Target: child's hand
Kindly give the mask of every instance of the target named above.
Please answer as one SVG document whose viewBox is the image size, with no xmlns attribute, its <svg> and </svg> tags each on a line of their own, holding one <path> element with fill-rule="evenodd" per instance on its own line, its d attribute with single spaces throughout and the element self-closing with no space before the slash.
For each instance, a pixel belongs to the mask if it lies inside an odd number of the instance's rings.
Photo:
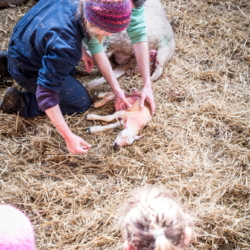
<svg viewBox="0 0 250 250">
<path fill-rule="evenodd" d="M 91 56 L 87 53 L 83 47 L 82 48 L 82 56 L 81 60 L 82 60 L 85 66 L 85 72 L 86 70 L 89 74 L 92 71 L 94 63 L 93 64 L 93 60 Z"/>
<path fill-rule="evenodd" d="M 65 139 L 65 140 L 67 147 L 67 148 L 70 153 L 75 153 L 73 154 L 80 153 L 87 153 L 88 151 L 92 146 L 90 144 L 85 141 L 80 137 L 72 133 L 70 137 Z"/>
</svg>

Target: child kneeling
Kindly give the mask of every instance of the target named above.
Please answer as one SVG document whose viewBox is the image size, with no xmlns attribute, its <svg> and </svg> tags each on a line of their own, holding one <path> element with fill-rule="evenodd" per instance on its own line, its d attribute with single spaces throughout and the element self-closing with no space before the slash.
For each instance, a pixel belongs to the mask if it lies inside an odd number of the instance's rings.
<svg viewBox="0 0 250 250">
<path fill-rule="evenodd" d="M 190 242 L 192 235 L 192 231 L 190 227 L 191 221 L 191 217 L 182 211 L 182 210 L 178 204 L 166 189 L 149 186 L 138 189 L 137 191 L 130 195 L 127 201 L 122 205 L 118 214 L 120 221 L 120 225 L 124 241 L 124 250 L 183 250 L 186 245 Z"/>
</svg>

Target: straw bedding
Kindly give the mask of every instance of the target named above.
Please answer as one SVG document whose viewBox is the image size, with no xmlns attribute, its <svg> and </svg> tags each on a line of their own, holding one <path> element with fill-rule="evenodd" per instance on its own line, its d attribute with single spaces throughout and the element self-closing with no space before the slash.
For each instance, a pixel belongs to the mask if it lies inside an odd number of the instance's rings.
<svg viewBox="0 0 250 250">
<path fill-rule="evenodd" d="M 0 202 L 13 204 L 26 212 L 34 224 L 38 249 L 103 249 L 107 250 L 122 249 L 120 234 L 113 220 L 117 207 L 134 188 L 147 184 L 163 186 L 171 190 L 186 211 L 190 211 L 196 218 L 196 236 L 188 249 L 218 249 L 222 250 L 239 249 L 250 249 L 250 195 L 249 175 L 250 171 L 250 108 L 249 73 L 250 51 L 250 10 L 248 0 L 217 1 L 213 0 L 170 0 L 163 3 L 174 30 L 177 44 L 176 52 L 172 60 L 166 67 L 164 75 L 153 84 L 157 110 L 152 120 L 142 133 L 147 136 L 129 147 L 114 150 L 111 145 L 119 130 L 113 130 L 103 134 L 91 135 L 86 134 L 86 128 L 94 123 L 84 120 L 84 114 L 65 117 L 74 134 L 81 136 L 93 146 L 87 155 L 75 155 L 67 153 L 64 141 L 46 117 L 27 119 L 14 115 L 0 113 Z M 0 50 L 6 50 L 13 26 L 35 3 L 30 1 L 23 6 L 0 10 Z M 125 91 L 135 87 L 141 88 L 141 78 L 137 76 L 132 78 L 125 76 L 118 80 Z M 88 111 L 103 114 L 113 113 L 112 103 L 98 110 L 92 109 Z M 83 83 L 100 75 L 96 74 L 89 75 L 78 74 L 78 79 Z M 1 80 L 0 97 L 5 93 L 6 85 L 13 84 L 10 79 Z M 108 90 L 109 86 L 105 85 L 89 92 Z"/>
</svg>

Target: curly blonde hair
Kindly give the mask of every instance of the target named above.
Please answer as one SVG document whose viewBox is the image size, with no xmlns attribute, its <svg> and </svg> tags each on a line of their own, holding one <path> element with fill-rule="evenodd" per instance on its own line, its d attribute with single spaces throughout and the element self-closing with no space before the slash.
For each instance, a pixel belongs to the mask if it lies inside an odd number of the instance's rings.
<svg viewBox="0 0 250 250">
<path fill-rule="evenodd" d="M 168 190 L 161 188 L 151 186 L 147 186 L 139 189 L 137 191 L 130 195 L 128 199 L 120 208 L 118 215 L 120 219 L 119 224 L 125 241 L 132 245 L 135 250 L 176 250 L 185 245 L 185 231 L 192 221 L 191 217 L 182 211 L 182 210 L 178 204 L 173 198 Z"/>
</svg>

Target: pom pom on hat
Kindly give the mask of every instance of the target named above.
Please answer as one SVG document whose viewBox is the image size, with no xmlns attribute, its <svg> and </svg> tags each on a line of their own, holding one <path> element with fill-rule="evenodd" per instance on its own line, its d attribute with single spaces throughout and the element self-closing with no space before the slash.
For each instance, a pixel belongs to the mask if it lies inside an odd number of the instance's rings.
<svg viewBox="0 0 250 250">
<path fill-rule="evenodd" d="M 132 6 L 130 0 L 86 0 L 84 3 L 84 11 L 87 21 L 104 31 L 112 33 L 117 33 L 125 29 L 129 26 L 131 17 Z"/>
<path fill-rule="evenodd" d="M 30 221 L 28 217 L 23 213 L 17 209 L 9 205 L 0 205 L 0 250 L 34 250 L 36 249 L 35 245 L 35 241 L 34 232 Z"/>
</svg>

